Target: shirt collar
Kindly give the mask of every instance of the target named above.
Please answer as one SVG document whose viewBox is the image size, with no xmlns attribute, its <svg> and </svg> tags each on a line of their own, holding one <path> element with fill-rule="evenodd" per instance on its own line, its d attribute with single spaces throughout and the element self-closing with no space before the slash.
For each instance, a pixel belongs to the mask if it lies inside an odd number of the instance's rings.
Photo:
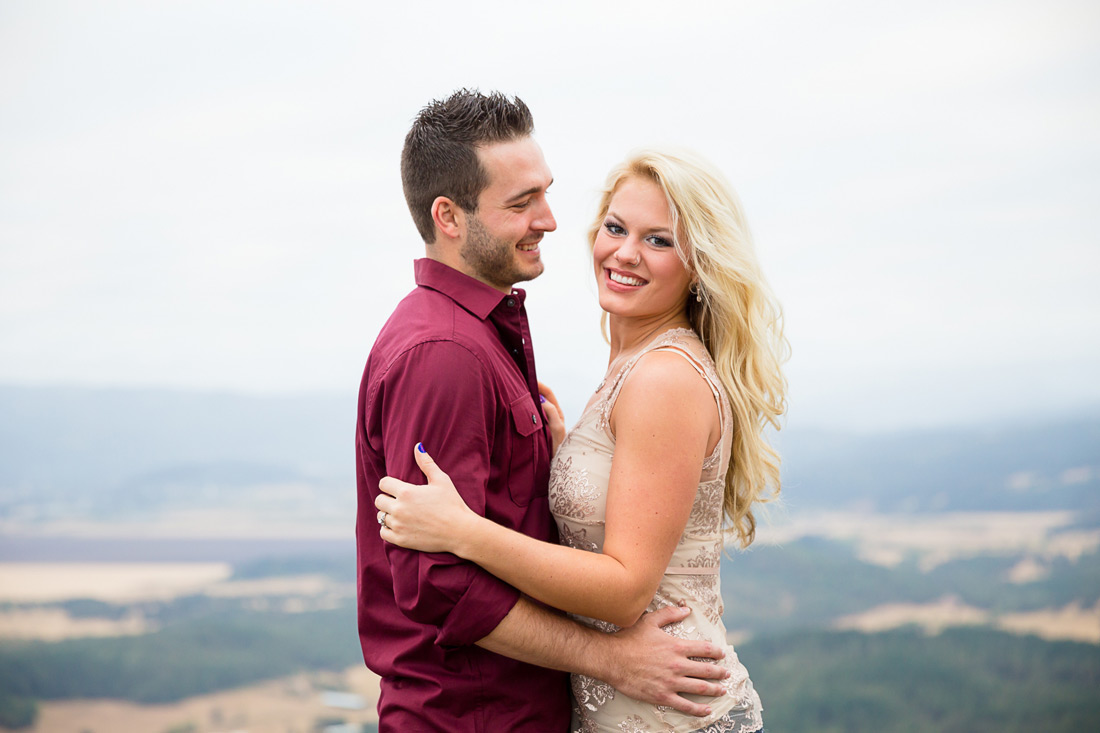
<svg viewBox="0 0 1100 733">
<path fill-rule="evenodd" d="M 525 291 L 514 288 L 511 295 L 503 293 L 453 268 L 430 258 L 421 258 L 414 261 L 415 280 L 418 286 L 425 287 L 435 290 L 448 297 L 481 320 L 485 320 L 500 304 L 505 298 L 515 297 L 522 306 L 525 298 Z"/>
</svg>

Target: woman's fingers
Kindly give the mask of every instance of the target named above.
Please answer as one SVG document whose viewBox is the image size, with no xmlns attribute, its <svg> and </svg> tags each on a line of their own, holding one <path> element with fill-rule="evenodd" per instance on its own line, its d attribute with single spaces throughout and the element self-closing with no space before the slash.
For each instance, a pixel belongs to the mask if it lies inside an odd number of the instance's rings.
<svg viewBox="0 0 1100 733">
<path fill-rule="evenodd" d="M 386 494 L 398 498 L 404 487 L 412 485 L 392 477 L 386 476 L 379 481 L 379 489 Z"/>
<path fill-rule="evenodd" d="M 558 405 L 558 401 L 553 391 L 545 384 L 540 381 L 537 384 L 540 395 L 544 396 L 548 401 L 557 406 Z"/>
<path fill-rule="evenodd" d="M 373 500 L 377 509 L 388 513 L 384 523 L 380 523 L 380 532 L 383 539 L 393 544 L 426 552 L 438 552 L 451 551 L 455 537 L 461 537 L 463 516 L 472 512 L 463 501 L 447 474 L 437 465 L 420 442 L 413 447 L 415 461 L 428 480 L 427 484 L 408 483 L 392 477 L 384 477 L 379 482 L 380 494 Z"/>
<path fill-rule="evenodd" d="M 418 442 L 414 447 L 414 459 L 430 483 L 446 478 L 445 474 L 438 466 L 430 455 L 426 451 L 422 443 Z"/>
<path fill-rule="evenodd" d="M 544 399 L 544 409 L 547 409 L 546 406 L 551 405 L 557 410 L 558 414 L 564 422 L 564 412 L 555 394 L 550 388 L 540 381 L 538 384 L 538 389 L 540 394 Z"/>
<path fill-rule="evenodd" d="M 391 514 L 395 512 L 398 506 L 398 500 L 393 497 L 383 493 L 375 497 L 374 504 L 377 510 L 386 512 Z"/>
</svg>

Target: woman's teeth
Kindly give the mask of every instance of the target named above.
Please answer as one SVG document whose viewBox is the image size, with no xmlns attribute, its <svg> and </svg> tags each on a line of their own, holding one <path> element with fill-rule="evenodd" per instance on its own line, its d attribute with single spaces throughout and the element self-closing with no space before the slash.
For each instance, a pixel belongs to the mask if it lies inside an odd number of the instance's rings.
<svg viewBox="0 0 1100 733">
<path fill-rule="evenodd" d="M 612 271 L 608 271 L 609 278 L 613 281 L 621 284 L 633 286 L 639 286 L 644 285 L 646 281 L 634 278 Z"/>
</svg>

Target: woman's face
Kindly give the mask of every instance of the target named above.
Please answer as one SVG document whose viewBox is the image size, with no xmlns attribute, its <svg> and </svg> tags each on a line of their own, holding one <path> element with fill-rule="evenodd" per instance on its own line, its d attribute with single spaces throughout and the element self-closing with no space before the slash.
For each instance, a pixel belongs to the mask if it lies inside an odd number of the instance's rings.
<svg viewBox="0 0 1100 733">
<path fill-rule="evenodd" d="M 601 308 L 614 316 L 647 318 L 680 315 L 684 310 L 692 279 L 674 247 L 675 237 L 665 196 L 656 184 L 644 178 L 632 177 L 623 181 L 614 193 L 593 247 L 594 266 Z"/>
</svg>

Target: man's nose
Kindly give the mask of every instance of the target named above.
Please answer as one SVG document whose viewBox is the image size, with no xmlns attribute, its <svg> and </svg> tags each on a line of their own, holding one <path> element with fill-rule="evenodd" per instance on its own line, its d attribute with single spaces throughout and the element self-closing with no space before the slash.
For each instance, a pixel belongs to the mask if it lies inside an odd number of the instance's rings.
<svg viewBox="0 0 1100 733">
<path fill-rule="evenodd" d="M 557 224 L 548 202 L 543 201 L 537 218 L 533 224 L 533 228 L 541 231 L 548 232 L 556 230 Z"/>
</svg>

